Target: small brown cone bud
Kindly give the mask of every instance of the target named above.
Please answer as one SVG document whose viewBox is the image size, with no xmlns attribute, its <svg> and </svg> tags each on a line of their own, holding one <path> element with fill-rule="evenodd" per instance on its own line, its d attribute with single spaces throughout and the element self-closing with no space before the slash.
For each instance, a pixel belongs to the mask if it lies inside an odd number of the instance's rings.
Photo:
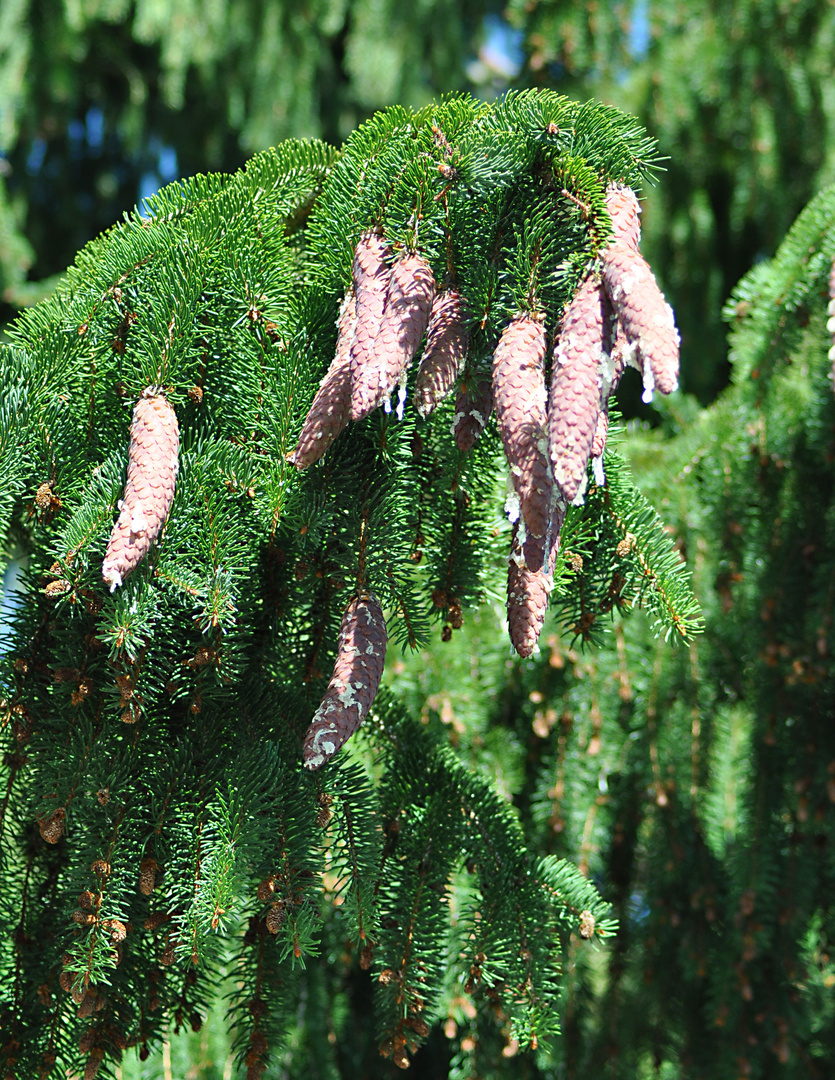
<svg viewBox="0 0 835 1080">
<path fill-rule="evenodd" d="M 304 740 L 303 757 L 305 767 L 311 770 L 318 769 L 337 752 L 364 720 L 376 696 L 383 670 L 387 639 L 387 633 L 382 610 L 376 598 L 370 594 L 362 594 L 349 604 L 343 616 L 338 641 L 336 662 L 326 693 L 309 726 Z"/>
<path fill-rule="evenodd" d="M 64 808 L 59 808 L 47 817 L 38 820 L 38 825 L 41 837 L 48 843 L 53 844 L 57 843 L 63 834 L 65 824 L 66 814 Z"/>
<path fill-rule="evenodd" d="M 590 276 L 581 285 L 565 312 L 554 351 L 549 408 L 549 446 L 554 479 L 568 502 L 573 502 L 581 491 L 600 413 L 601 397 L 601 367 L 608 362 L 612 347 L 613 318 L 608 300 L 600 284 Z"/>
<path fill-rule="evenodd" d="M 284 901 L 276 901 L 271 907 L 265 918 L 266 928 L 270 934 L 275 935 L 278 933 L 284 921 L 286 912 L 286 905 Z"/>
<path fill-rule="evenodd" d="M 679 339 L 672 310 L 665 300 L 649 266 L 640 254 L 621 242 L 602 252 L 602 272 L 604 284 L 618 317 L 631 356 L 627 356 L 627 362 L 633 362 L 642 373 L 644 382 L 644 400 L 649 401 L 655 388 L 666 394 L 677 388 L 679 369 Z"/>
<path fill-rule="evenodd" d="M 179 429 L 175 412 L 164 396 L 149 386 L 135 405 L 130 432 L 130 443 L 126 485 L 123 497 L 119 502 L 119 516 L 111 534 L 102 568 L 102 576 L 112 592 L 140 563 L 159 534 L 171 508 L 178 469 Z"/>
<path fill-rule="evenodd" d="M 361 420 L 381 404 L 388 403 L 391 395 L 417 351 L 428 323 L 435 286 L 431 268 L 423 256 L 412 254 L 399 259 L 391 268 L 382 316 L 378 321 L 372 349 L 367 348 L 371 338 L 371 326 L 367 328 L 368 340 L 360 345 L 361 324 L 358 298 L 357 324 L 351 358 L 351 377 L 352 389 L 351 420 Z"/>
<path fill-rule="evenodd" d="M 606 197 L 606 205 L 612 221 L 615 243 L 622 242 L 637 252 L 641 236 L 640 221 L 639 217 L 641 210 L 638 200 L 633 190 L 627 186 L 612 184 L 607 188 Z"/>
<path fill-rule="evenodd" d="M 527 561 L 520 538 L 520 527 L 518 522 L 514 527 L 508 567 L 507 610 L 509 633 L 513 646 L 521 657 L 529 657 L 533 652 L 543 627 L 553 583 L 553 574 L 559 542 L 559 533 L 565 513 L 558 505 L 555 509 L 551 524 L 551 539 L 548 548 L 547 567 L 534 571 L 527 568 L 533 560 L 529 555 Z"/>
<path fill-rule="evenodd" d="M 351 370 L 350 351 L 356 320 L 356 301 L 353 293 L 348 293 L 343 302 L 338 323 L 338 336 L 335 356 L 319 387 L 308 412 L 295 450 L 290 459 L 300 471 L 321 458 L 346 425 L 350 417 L 351 397 Z"/>
<path fill-rule="evenodd" d="M 457 290 L 450 289 L 435 294 L 432 305 L 425 347 L 415 383 L 415 404 L 422 417 L 427 417 L 452 389 L 465 361 L 469 339 L 469 332 L 465 317 L 465 301 Z"/>
<path fill-rule="evenodd" d="M 541 322 L 528 315 L 519 315 L 511 322 L 502 334 L 494 354 L 493 373 L 493 399 L 501 436 L 527 534 L 533 538 L 545 538 L 552 513 L 553 481 L 548 452 L 546 393 L 544 377 L 544 360 L 546 348 L 545 330 Z"/>
<path fill-rule="evenodd" d="M 146 856 L 141 860 L 139 870 L 139 888 L 141 893 L 146 896 L 151 894 L 154 890 L 156 882 L 156 875 L 159 869 L 157 863 L 153 858 Z"/>
<path fill-rule="evenodd" d="M 491 379 L 471 377 L 461 384 L 456 399 L 452 433 L 459 451 L 466 453 L 471 449 L 485 428 L 493 409 L 492 388 Z"/>
</svg>

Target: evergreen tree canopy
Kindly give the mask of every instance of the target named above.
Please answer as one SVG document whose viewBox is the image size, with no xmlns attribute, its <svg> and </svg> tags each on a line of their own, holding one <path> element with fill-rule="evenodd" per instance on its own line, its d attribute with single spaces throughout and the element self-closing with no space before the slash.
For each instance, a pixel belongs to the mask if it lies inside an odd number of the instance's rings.
<svg viewBox="0 0 835 1080">
<path fill-rule="evenodd" d="M 199 1027 L 211 997 L 227 977 L 236 1051 L 248 1078 L 264 1073 L 366 1075 L 379 1054 L 404 1068 L 442 1013 L 449 987 L 470 1003 L 479 1055 L 519 1046 L 547 1057 L 559 1021 L 560 953 L 572 933 L 584 941 L 608 936 L 614 927 L 595 886 L 567 861 L 527 847 L 522 825 L 494 782 L 459 760 L 439 723 L 423 725 L 388 691 L 378 697 L 366 726 L 322 771 L 303 771 L 300 741 L 322 695 L 348 601 L 374 591 L 393 639 L 407 651 L 426 644 L 432 622 L 447 618 L 448 637 L 491 588 L 509 541 L 495 423 L 464 453 L 452 439 L 450 398 L 424 420 L 410 407 L 374 408 L 301 473 L 289 459 L 320 378 L 335 354 L 340 302 L 352 283 L 360 307 L 354 252 L 371 229 L 392 252 L 420 254 L 437 282 L 461 290 L 470 322 L 464 384 L 488 372 L 499 335 L 522 312 L 556 339 L 563 308 L 608 249 L 614 231 L 605 196 L 610 183 L 638 188 L 655 167 L 654 146 L 639 126 L 615 109 L 545 93 L 510 94 L 495 108 L 457 97 L 418 112 L 393 107 L 361 126 L 338 154 L 319 142 L 288 142 L 257 156 L 239 174 L 202 176 L 168 187 L 150 200 L 150 217 L 132 216 L 84 249 L 53 297 L 19 316 L 3 349 L 0 523 L 28 552 L 25 593 L 2 664 L 4 893 L 0 917 L 2 1068 L 14 1078 L 106 1071 L 129 1045 L 145 1055 L 171 1022 Z M 699 627 L 698 611 L 667 532 L 613 453 L 581 505 L 569 507 L 555 573 L 563 616 L 583 640 L 596 637 L 611 612 L 642 604 L 666 633 L 688 639 Z M 118 510 L 138 536 L 167 513 L 173 475 L 177 483 L 161 543 L 128 574 L 107 543 Z M 352 1021 L 355 994 L 367 994 L 374 975 L 378 1039 Z M 474 1041 L 462 1035 L 450 1053 L 467 1070 Z M 142 463 L 149 453 L 165 470 L 154 495 L 135 494 L 161 477 Z"/>
</svg>

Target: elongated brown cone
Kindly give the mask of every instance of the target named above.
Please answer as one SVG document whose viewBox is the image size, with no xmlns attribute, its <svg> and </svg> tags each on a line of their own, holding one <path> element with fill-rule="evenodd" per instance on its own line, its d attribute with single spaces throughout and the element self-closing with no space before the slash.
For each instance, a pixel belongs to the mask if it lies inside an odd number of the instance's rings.
<svg viewBox="0 0 835 1080">
<path fill-rule="evenodd" d="M 640 254 L 624 244 L 615 244 L 603 252 L 601 257 L 603 281 L 623 329 L 624 335 L 644 380 L 644 398 L 649 401 L 655 388 L 666 394 L 675 390 L 678 384 L 679 364 L 679 339 L 672 310 L 665 300 L 649 266 Z"/>
<path fill-rule="evenodd" d="M 361 237 L 355 250 L 352 267 L 352 279 L 356 306 L 355 313 L 356 321 L 350 347 L 352 384 L 355 372 L 361 371 L 373 362 L 377 336 L 384 313 L 392 266 L 386 261 L 392 251 L 382 237 L 369 231 Z"/>
<path fill-rule="evenodd" d="M 412 254 L 400 259 L 391 269 L 382 313 L 378 320 L 373 338 L 371 324 L 364 319 L 360 309 L 360 298 L 358 293 L 357 324 L 351 356 L 351 373 L 352 391 L 351 420 L 360 420 L 388 400 L 417 351 L 428 323 L 434 292 L 434 279 L 428 262 L 421 256 Z"/>
<path fill-rule="evenodd" d="M 349 291 L 343 302 L 338 323 L 338 336 L 335 356 L 319 387 L 308 412 L 296 447 L 290 459 L 301 472 L 322 456 L 348 423 L 351 405 L 350 348 L 356 322 L 356 300 L 353 293 Z"/>
<path fill-rule="evenodd" d="M 829 317 L 827 323 L 827 327 L 831 335 L 832 343 L 828 353 L 832 368 L 833 389 L 835 389 L 835 261 L 833 261 L 828 283 L 828 286 L 830 299 L 827 310 Z"/>
<path fill-rule="evenodd" d="M 627 186 L 613 184 L 607 188 L 606 197 L 606 205 L 613 224 L 615 243 L 622 242 L 632 249 L 637 251 L 641 237 L 640 220 L 640 205 L 634 191 Z"/>
<path fill-rule="evenodd" d="M 102 576 L 112 593 L 144 558 L 160 532 L 172 505 L 178 469 L 179 429 L 175 411 L 156 387 L 148 387 L 135 405 L 131 426 L 126 488 L 118 505 L 120 513 L 110 537 L 102 567 Z"/>
<path fill-rule="evenodd" d="M 493 410 L 492 391 L 492 380 L 486 377 L 479 378 L 471 377 L 461 383 L 456 398 L 452 432 L 456 445 L 461 452 L 468 452 L 473 446 L 484 430 Z"/>
<path fill-rule="evenodd" d="M 553 584 L 553 573 L 559 545 L 559 533 L 564 517 L 564 509 L 557 505 L 551 524 L 551 534 L 548 550 L 547 564 L 538 570 L 529 570 L 520 538 L 521 529 L 518 521 L 514 526 L 508 570 L 507 608 L 509 635 L 514 648 L 520 656 L 527 657 L 531 655 L 538 640 L 543 626 Z"/>
<path fill-rule="evenodd" d="M 336 662 L 327 690 L 307 730 L 303 747 L 304 766 L 310 770 L 317 770 L 338 751 L 364 720 L 376 696 L 383 670 L 387 639 L 387 633 L 382 610 L 376 598 L 370 594 L 362 594 L 351 602 L 343 615 L 338 641 Z"/>
<path fill-rule="evenodd" d="M 427 417 L 452 389 L 465 361 L 469 340 L 469 332 L 466 320 L 464 299 L 456 290 L 450 289 L 435 294 L 428 323 L 426 344 L 420 363 L 415 385 L 415 403 L 419 413 Z"/>
<path fill-rule="evenodd" d="M 519 315 L 505 328 L 494 353 L 493 372 L 493 400 L 502 440 L 527 533 L 535 539 L 546 536 L 551 515 L 553 495 L 553 481 L 548 452 L 546 393 L 544 374 L 544 360 L 546 348 L 545 330 L 541 322 L 528 315 Z"/>
<path fill-rule="evenodd" d="M 601 407 L 601 384 L 603 371 L 609 359 L 613 344 L 613 321 L 610 304 L 601 285 L 592 277 L 588 277 L 582 284 L 566 309 L 555 346 L 548 411 L 549 447 L 554 479 L 569 503 L 576 498 L 584 481 Z"/>
</svg>

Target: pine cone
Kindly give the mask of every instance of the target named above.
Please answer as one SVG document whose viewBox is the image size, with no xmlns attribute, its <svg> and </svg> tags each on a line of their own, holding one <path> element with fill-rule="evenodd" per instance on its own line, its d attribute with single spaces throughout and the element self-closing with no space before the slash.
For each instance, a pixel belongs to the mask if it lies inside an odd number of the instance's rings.
<svg viewBox="0 0 835 1080">
<path fill-rule="evenodd" d="M 615 243 L 622 243 L 637 252 L 641 236 L 640 222 L 639 217 L 641 210 L 638 200 L 633 190 L 627 186 L 612 184 L 607 188 L 606 197 L 606 205 L 612 221 Z"/>
<path fill-rule="evenodd" d="M 604 452 L 607 441 L 609 421 L 608 412 L 601 408 L 597 420 L 591 448 L 590 457 L 594 460 L 600 458 Z"/>
<path fill-rule="evenodd" d="M 679 336 L 676 329 L 672 310 L 666 302 L 648 265 L 640 254 L 621 242 L 612 246 L 602 253 L 602 267 L 603 281 L 623 329 L 626 340 L 643 375 L 646 400 L 650 400 L 654 387 L 666 394 L 675 390 L 678 384 L 679 362 Z"/>
<path fill-rule="evenodd" d="M 528 315 L 519 315 L 505 329 L 494 352 L 493 375 L 493 399 L 501 436 L 520 506 L 520 513 L 527 532 L 533 538 L 545 538 L 551 517 L 553 494 L 553 481 L 547 447 L 547 421 L 544 367 L 546 340 L 542 323 Z"/>
<path fill-rule="evenodd" d="M 612 347 L 614 320 L 610 305 L 600 284 L 589 276 L 581 285 L 565 312 L 554 351 L 548 417 L 550 454 L 554 478 L 568 502 L 572 502 L 578 494 L 584 481 L 600 413 L 601 399 L 601 371 L 608 362 Z"/>
<path fill-rule="evenodd" d="M 466 358 L 469 339 L 469 332 L 465 317 L 465 301 L 458 291 L 451 289 L 436 294 L 432 304 L 425 347 L 415 383 L 415 404 L 421 416 L 428 416 L 453 387 Z"/>
<path fill-rule="evenodd" d="M 295 450 L 289 458 L 300 472 L 323 456 L 326 451 L 347 424 L 350 417 L 351 400 L 350 351 L 356 323 L 356 298 L 350 291 L 343 301 L 338 322 L 338 335 L 335 356 L 322 380 L 308 412 Z"/>
<path fill-rule="evenodd" d="M 360 288 L 357 282 L 357 324 L 351 354 L 351 373 L 352 391 L 351 420 L 360 420 L 389 399 L 392 392 L 417 351 L 428 323 L 434 291 L 434 279 L 429 265 L 423 257 L 412 254 L 399 260 L 387 272 L 387 287 L 383 299 L 383 308 L 379 309 L 381 272 L 375 273 L 372 284 L 366 291 L 373 303 L 363 306 Z M 378 265 L 369 257 L 369 266 Z"/>
<path fill-rule="evenodd" d="M 452 432 L 458 449 L 465 453 L 471 449 L 485 428 L 493 409 L 491 378 L 480 378 L 472 377 L 461 383 L 456 399 Z"/>
<path fill-rule="evenodd" d="M 126 485 L 123 497 L 118 504 L 120 513 L 109 540 L 102 568 L 102 576 L 112 592 L 140 563 L 159 534 L 171 508 L 178 470 L 179 430 L 175 412 L 166 398 L 149 386 L 135 405 L 130 432 L 130 443 Z"/>
<path fill-rule="evenodd" d="M 304 740 L 303 757 L 305 768 L 317 770 L 338 751 L 364 720 L 376 696 L 383 670 L 387 639 L 387 633 L 382 610 L 376 598 L 370 594 L 363 594 L 351 602 L 343 615 L 338 641 L 336 662 L 326 693 L 309 726 Z"/>
<path fill-rule="evenodd" d="M 541 633 L 553 584 L 553 573 L 559 545 L 559 533 L 564 517 L 564 510 L 557 506 L 551 524 L 551 538 L 548 546 L 547 565 L 538 570 L 529 570 L 530 554 L 526 560 L 519 522 L 514 525 L 508 568 L 507 609 L 509 633 L 513 646 L 521 657 L 527 657 L 531 655 Z"/>
</svg>

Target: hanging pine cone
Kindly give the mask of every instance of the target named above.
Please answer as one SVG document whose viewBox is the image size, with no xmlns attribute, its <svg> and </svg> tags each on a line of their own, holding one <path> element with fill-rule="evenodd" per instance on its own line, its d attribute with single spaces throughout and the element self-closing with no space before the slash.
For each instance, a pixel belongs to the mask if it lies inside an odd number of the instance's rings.
<svg viewBox="0 0 835 1080">
<path fill-rule="evenodd" d="M 518 315 L 504 330 L 494 353 L 493 374 L 493 400 L 499 425 L 499 429 L 520 506 L 520 513 L 527 532 L 533 538 L 546 537 L 552 512 L 553 482 L 548 453 L 546 395 L 544 376 L 544 361 L 546 346 L 545 330 L 542 322 L 529 315 Z M 529 566 L 534 571 L 542 566 Z"/>
<path fill-rule="evenodd" d="M 606 205 L 612 221 L 615 242 L 624 244 L 634 250 L 638 250 L 641 234 L 639 214 L 641 210 L 638 200 L 633 190 L 627 186 L 612 184 L 607 188 L 606 197 Z"/>
<path fill-rule="evenodd" d="M 157 388 L 149 387 L 143 393 L 134 409 L 130 433 L 129 459 L 124 494 L 118 505 L 120 513 L 109 540 L 102 568 L 102 576 L 112 593 L 143 559 L 160 532 L 171 507 L 178 470 L 179 430 L 175 411 Z"/>
<path fill-rule="evenodd" d="M 308 728 L 303 745 L 303 760 L 306 768 L 316 770 L 334 755 L 362 723 L 376 696 L 383 670 L 387 639 L 387 633 L 382 610 L 376 598 L 370 594 L 362 594 L 351 602 L 343 615 L 338 641 L 336 662 L 327 690 Z"/>
<path fill-rule="evenodd" d="M 458 449 L 465 453 L 471 449 L 485 428 L 493 409 L 492 390 L 492 380 L 487 377 L 479 378 L 472 376 L 461 382 L 456 398 L 454 419 L 452 426 L 452 433 Z"/>
<path fill-rule="evenodd" d="M 362 264 L 368 263 L 368 287 L 359 285 L 366 278 L 354 279 L 357 292 L 357 322 L 351 354 L 351 375 L 352 391 L 351 420 L 360 420 L 389 399 L 416 352 L 427 326 L 434 292 L 434 279 L 428 263 L 422 256 L 412 254 L 400 259 L 387 271 L 378 248 L 371 251 Z M 380 310 L 380 284 L 385 278 L 386 286 Z M 369 304 L 362 303 L 362 297 L 368 294 Z"/>
<path fill-rule="evenodd" d="M 617 243 L 604 251 L 601 256 L 603 281 L 616 312 L 629 348 L 644 380 L 645 400 L 650 400 L 655 387 L 665 394 L 677 389 L 679 369 L 679 336 L 676 329 L 672 310 L 665 300 L 649 266 L 640 254 L 623 243 Z"/>
<path fill-rule="evenodd" d="M 465 361 L 469 339 L 469 332 L 465 316 L 465 301 L 457 290 L 449 289 L 435 294 L 428 323 L 426 344 L 420 363 L 415 385 L 415 404 L 421 416 L 427 417 L 452 389 Z"/>
<path fill-rule="evenodd" d="M 350 351 L 356 323 L 356 300 L 353 292 L 349 292 L 343 301 L 338 322 L 338 334 L 335 357 L 322 380 L 308 412 L 296 447 L 290 458 L 300 472 L 323 456 L 326 451 L 347 424 L 350 417 L 351 400 Z"/>
<path fill-rule="evenodd" d="M 558 507 L 551 522 L 551 536 L 547 558 L 547 564 L 536 570 L 529 569 L 521 541 L 519 522 L 514 525 L 508 568 L 507 607 L 509 635 L 514 648 L 520 656 L 527 657 L 531 655 L 541 633 L 553 584 L 553 574 L 559 543 L 559 533 L 564 517 L 564 511 Z"/>
<path fill-rule="evenodd" d="M 613 343 L 614 320 L 609 302 L 600 284 L 592 277 L 588 277 L 582 284 L 566 309 L 555 346 L 548 411 L 549 447 L 554 479 L 568 502 L 572 502 L 578 494 L 584 481 L 600 413 L 601 399 L 601 369 L 608 363 Z"/>
</svg>

